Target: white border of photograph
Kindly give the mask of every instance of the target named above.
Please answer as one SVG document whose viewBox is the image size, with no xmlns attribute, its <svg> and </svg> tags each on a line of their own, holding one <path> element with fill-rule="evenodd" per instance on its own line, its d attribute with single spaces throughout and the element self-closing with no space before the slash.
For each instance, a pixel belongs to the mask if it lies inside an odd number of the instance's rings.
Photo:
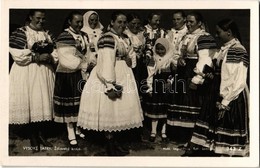
<svg viewBox="0 0 260 168">
<path fill-rule="evenodd" d="M 259 165 L 259 2 L 256 0 L 238 0 L 234 1 L 222 0 L 188 0 L 182 0 L 178 1 L 170 0 L 117 0 L 58 0 L 3 0 L 1 10 L 1 47 L 0 70 L 1 74 L 0 81 L 0 93 L 1 97 L 0 102 L 1 119 L 0 126 L 1 130 L 0 140 L 1 164 L 5 166 L 89 166 L 112 167 L 116 166 L 139 167 L 189 167 L 255 167 Z M 57 9 L 143 9 L 250 9 L 250 65 L 250 140 L 250 156 L 242 158 L 238 157 L 188 157 L 110 157 L 66 156 L 62 157 L 58 156 L 21 156 L 17 157 L 13 156 L 8 156 L 8 140 L 9 88 L 8 56 L 9 48 L 8 42 L 9 36 L 9 8 L 23 9 L 32 8 Z"/>
</svg>

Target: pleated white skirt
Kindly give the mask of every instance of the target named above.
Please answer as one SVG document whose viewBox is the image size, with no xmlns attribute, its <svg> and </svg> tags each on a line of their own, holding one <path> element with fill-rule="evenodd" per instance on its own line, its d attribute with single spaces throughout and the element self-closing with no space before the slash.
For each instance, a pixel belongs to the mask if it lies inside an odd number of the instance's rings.
<svg viewBox="0 0 260 168">
<path fill-rule="evenodd" d="M 103 83 L 98 79 L 96 72 L 96 68 L 93 69 L 88 80 L 85 85 L 82 93 L 79 112 L 77 125 L 84 129 L 100 131 L 119 131 L 133 128 L 142 127 L 143 114 L 140 102 L 135 79 L 132 70 L 126 65 L 125 61 L 117 61 L 115 66 L 116 78 L 116 83 L 123 86 L 123 93 L 121 98 L 114 101 L 110 99 L 105 94 L 105 87 Z"/>
</svg>

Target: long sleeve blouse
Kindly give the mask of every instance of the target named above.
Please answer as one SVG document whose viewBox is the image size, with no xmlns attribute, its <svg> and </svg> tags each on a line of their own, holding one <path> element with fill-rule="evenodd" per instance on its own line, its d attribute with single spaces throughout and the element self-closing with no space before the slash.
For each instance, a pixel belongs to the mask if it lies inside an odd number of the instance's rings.
<svg viewBox="0 0 260 168">
<path fill-rule="evenodd" d="M 127 57 L 131 58 L 133 53 L 133 47 L 131 47 L 131 43 L 129 38 L 125 35 L 121 36 L 119 36 L 113 32 L 113 28 L 111 31 L 106 33 L 99 39 L 98 44 L 98 49 L 97 70 L 97 75 L 100 80 L 104 83 L 108 91 L 109 90 L 114 87 L 115 82 L 116 83 L 115 67 L 116 61 L 117 59 L 122 60 L 123 60 Z"/>
<path fill-rule="evenodd" d="M 142 32 L 140 32 L 136 34 L 132 33 L 129 29 L 126 29 L 124 32 L 129 38 L 131 40 L 131 44 L 133 47 L 134 54 L 133 52 L 132 55 L 132 68 L 135 68 L 137 64 L 137 59 L 142 56 L 139 54 L 143 54 L 142 51 L 143 46 L 144 48 L 145 39 Z"/>
<path fill-rule="evenodd" d="M 57 49 L 59 61 L 59 64 L 57 68 L 57 72 L 69 72 L 67 73 L 73 72 L 79 69 L 86 69 L 87 67 L 87 51 L 88 37 L 83 33 L 76 34 L 76 33 L 71 30 L 71 28 L 68 28 L 62 33 L 60 35 L 57 39 Z"/>
<path fill-rule="evenodd" d="M 54 43 L 54 39 L 47 30 L 38 31 L 34 30 L 28 26 L 24 26 L 24 27 L 19 28 L 11 34 L 10 39 L 9 46 L 9 51 L 15 63 L 21 66 L 25 66 L 30 64 L 32 61 L 33 54 L 32 47 L 36 42 L 41 42 L 46 41 L 49 43 Z M 57 54 L 55 49 L 51 54 L 52 57 L 54 62 L 57 62 Z"/>
<path fill-rule="evenodd" d="M 197 74 L 192 78 L 192 82 L 196 84 L 201 84 L 204 82 L 203 73 L 203 69 L 205 65 L 207 65 L 211 67 L 213 66 L 212 61 L 212 59 L 216 51 L 216 43 L 214 38 L 208 33 L 204 30 L 202 29 L 198 29 L 193 32 L 189 34 L 187 34 L 182 42 L 181 46 L 182 54 L 181 52 L 182 57 L 189 59 L 198 59 L 198 61 L 195 68 L 194 67 L 194 72 Z"/>
<path fill-rule="evenodd" d="M 221 103 L 226 106 L 228 106 L 231 101 L 235 100 L 238 96 L 247 86 L 246 80 L 247 78 L 247 72 L 249 64 L 249 58 L 246 50 L 237 39 L 232 39 L 232 40 L 224 44 L 220 51 L 219 56 L 223 59 L 221 69 L 221 75 L 220 94 L 223 99 Z"/>
<path fill-rule="evenodd" d="M 187 25 L 183 25 L 183 27 L 181 29 L 177 30 L 173 28 L 167 32 L 166 38 L 170 41 L 171 44 L 173 49 L 173 53 L 174 57 L 173 56 L 174 62 L 174 66 L 177 67 L 177 61 L 180 56 L 181 52 L 181 46 L 180 46 L 184 36 L 187 34 L 188 30 L 186 26 Z"/>
<path fill-rule="evenodd" d="M 176 54 L 180 55 L 180 46 L 179 46 L 183 38 L 183 36 L 185 36 L 188 32 L 188 30 L 186 26 L 187 25 L 183 25 L 183 27 L 181 29 L 177 30 L 173 28 L 170 28 L 172 29 L 168 31 L 166 37 L 170 42 L 173 47 L 174 51 L 173 49 L 174 54 Z"/>
</svg>

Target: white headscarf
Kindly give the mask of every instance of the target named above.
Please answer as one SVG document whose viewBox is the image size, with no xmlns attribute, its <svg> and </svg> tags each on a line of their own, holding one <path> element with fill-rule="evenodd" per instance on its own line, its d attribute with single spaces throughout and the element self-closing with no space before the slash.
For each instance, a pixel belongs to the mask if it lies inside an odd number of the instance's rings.
<svg viewBox="0 0 260 168">
<path fill-rule="evenodd" d="M 167 68 L 171 64 L 173 56 L 173 48 L 171 48 L 169 40 L 165 38 L 158 38 L 155 43 L 153 50 L 154 52 L 154 56 L 156 68 L 155 72 L 156 72 L 160 73 L 161 69 Z M 155 49 L 155 48 L 158 43 L 164 46 L 166 50 L 166 54 L 162 57 L 160 57 L 160 56 L 156 54 Z"/>
<path fill-rule="evenodd" d="M 94 30 L 97 34 L 101 34 L 102 32 L 103 26 L 100 22 L 99 20 L 99 16 L 97 12 L 93 11 L 90 11 L 86 12 L 83 16 L 83 28 L 81 30 L 86 33 L 90 35 L 94 33 L 93 32 Z M 98 22 L 97 26 L 93 29 L 89 26 L 89 21 L 88 23 L 89 18 L 92 14 L 96 14 L 98 17 Z"/>
</svg>

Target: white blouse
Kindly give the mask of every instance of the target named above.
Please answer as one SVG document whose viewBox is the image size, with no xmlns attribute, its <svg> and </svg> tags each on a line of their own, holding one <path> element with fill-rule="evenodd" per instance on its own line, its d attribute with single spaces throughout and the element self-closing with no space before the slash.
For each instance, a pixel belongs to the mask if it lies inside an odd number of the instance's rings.
<svg viewBox="0 0 260 168">
<path fill-rule="evenodd" d="M 194 67 L 194 72 L 197 74 L 192 78 L 192 82 L 195 84 L 203 84 L 204 80 L 203 73 L 203 69 L 205 65 L 207 65 L 211 67 L 213 66 L 212 59 L 216 51 L 216 44 L 212 37 L 211 37 L 209 33 L 202 29 L 198 29 L 193 32 L 184 36 L 184 38 L 181 43 L 181 47 L 182 52 L 181 55 L 187 58 L 192 59 L 198 59 L 198 61 L 195 68 Z M 198 39 L 200 39 L 202 43 L 198 45 Z M 182 49 L 185 48 L 184 50 Z"/>
<path fill-rule="evenodd" d="M 63 42 L 57 42 L 57 49 L 59 60 L 59 64 L 57 68 L 57 72 L 69 72 L 67 73 L 73 72 L 79 69 L 86 69 L 87 67 L 87 56 L 88 52 L 84 55 L 77 50 L 76 46 L 71 45 L 62 43 Z M 86 46 L 88 42 L 86 37 L 81 35 L 82 34 L 76 34 L 72 31 L 69 29 L 64 29 L 77 41 L 79 41 L 82 48 L 82 49 L 86 49 Z"/>
<path fill-rule="evenodd" d="M 167 33 L 166 38 L 170 41 L 172 45 L 174 50 L 173 50 L 175 55 L 180 55 L 180 44 L 183 38 L 183 36 L 185 36 L 187 34 L 188 30 L 185 24 L 180 30 L 177 30 L 173 28 Z"/>
<path fill-rule="evenodd" d="M 221 68 L 221 79 L 220 90 L 220 94 L 223 98 L 222 102 L 221 103 L 226 106 L 228 106 L 230 102 L 238 98 L 239 94 L 245 89 L 247 89 L 247 82 L 246 84 L 248 66 L 249 62 L 248 61 L 248 57 L 247 53 L 245 49 L 237 39 L 234 39 L 230 41 L 224 44 L 224 45 L 215 57 L 219 60 L 223 58 L 223 62 Z"/>
<path fill-rule="evenodd" d="M 48 31 L 36 31 L 32 29 L 28 26 L 25 26 L 25 30 L 24 32 L 26 36 L 27 43 L 27 47 L 29 48 L 19 49 L 14 48 L 10 47 L 9 50 L 10 54 L 11 52 L 12 57 L 17 64 L 22 65 L 28 65 L 32 60 L 32 53 L 31 49 L 34 43 L 36 42 L 43 41 L 48 40 L 46 41 L 52 42 L 50 35 L 49 36 Z M 58 57 L 55 49 L 51 54 L 51 55 L 53 58 L 54 62 L 56 62 L 58 61 Z"/>
</svg>

